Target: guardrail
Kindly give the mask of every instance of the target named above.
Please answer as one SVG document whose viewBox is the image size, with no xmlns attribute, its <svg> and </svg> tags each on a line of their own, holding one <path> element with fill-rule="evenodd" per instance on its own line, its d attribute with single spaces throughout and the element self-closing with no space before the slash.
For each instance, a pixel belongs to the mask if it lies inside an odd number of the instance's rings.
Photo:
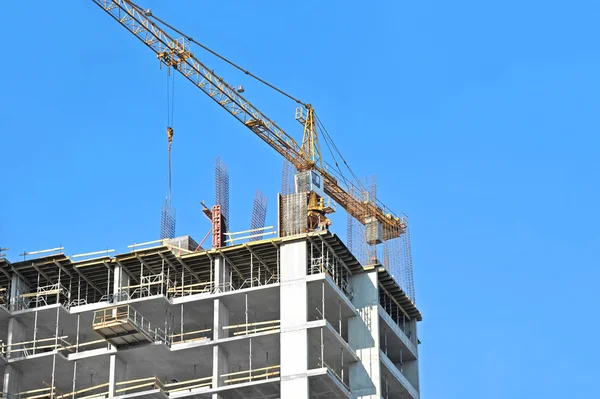
<svg viewBox="0 0 600 399">
<path fill-rule="evenodd" d="M 259 380 L 272 378 L 280 375 L 280 365 L 271 366 L 248 370 L 235 372 L 231 373 L 223 374 L 219 377 L 224 378 L 224 384 L 229 384 L 243 382 L 247 381 L 248 382 Z M 227 377 L 235 377 L 233 378 L 226 378 Z M 252 374 L 257 372 L 259 374 Z"/>
<path fill-rule="evenodd" d="M 186 381 L 169 383 L 163 385 L 169 394 L 179 392 L 196 389 L 203 388 L 212 389 L 212 383 L 213 379 L 211 375 L 211 377 L 207 377 L 190 380 Z"/>
<path fill-rule="evenodd" d="M 0 343 L 0 351 L 3 356 L 9 355 L 21 353 L 19 357 L 23 357 L 35 354 L 38 352 L 50 352 L 55 351 L 68 350 L 68 347 L 62 344 L 71 345 L 64 339 L 69 337 L 67 336 L 63 336 L 56 338 L 55 337 L 49 338 L 39 339 L 28 341 L 16 342 L 8 344 Z"/>
<path fill-rule="evenodd" d="M 57 391 L 56 388 L 48 387 L 22 392 L 16 395 L 17 399 L 40 399 L 44 398 L 65 399 L 69 398 L 76 399 L 107 398 L 109 394 L 109 383 L 104 383 L 75 391 L 64 393 Z M 119 382 L 115 384 L 115 393 L 120 395 L 138 393 L 142 393 L 146 391 L 159 389 L 161 392 L 166 393 L 165 385 L 157 377 L 144 378 Z"/>
<path fill-rule="evenodd" d="M 269 321 L 265 321 L 248 323 L 226 326 L 222 327 L 223 330 L 238 330 L 233 332 L 234 336 L 242 335 L 246 335 L 254 333 L 270 331 L 278 331 L 280 328 L 280 320 L 273 320 Z"/>
<path fill-rule="evenodd" d="M 204 329 L 200 330 L 176 334 L 172 334 L 168 337 L 171 339 L 171 344 L 187 343 L 208 340 L 211 338 L 205 335 L 199 336 L 197 335 L 203 334 L 208 332 L 212 332 L 212 329 Z"/>
</svg>

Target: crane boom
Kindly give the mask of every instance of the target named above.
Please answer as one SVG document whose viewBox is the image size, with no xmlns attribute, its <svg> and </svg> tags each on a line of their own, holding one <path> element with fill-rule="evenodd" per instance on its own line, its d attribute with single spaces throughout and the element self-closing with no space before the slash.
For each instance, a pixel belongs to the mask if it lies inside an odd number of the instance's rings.
<svg viewBox="0 0 600 399">
<path fill-rule="evenodd" d="M 95 3 L 141 41 L 154 51 L 162 64 L 175 69 L 290 162 L 299 170 L 314 169 L 323 175 L 325 193 L 355 218 L 365 225 L 367 216 L 375 217 L 383 225 L 387 238 L 399 237 L 405 231 L 406 225 L 405 219 L 397 217 L 381 204 L 372 202 L 367 199 L 356 197 L 359 190 L 352 188 L 352 184 L 346 180 L 344 183 L 348 188 L 342 187 L 332 173 L 314 162 L 314 155 L 305 150 L 288 134 L 257 108 L 244 98 L 229 84 L 198 60 L 190 50 L 191 38 L 185 37 L 175 39 L 152 19 L 152 12 L 145 10 L 128 0 L 91 0 Z"/>
</svg>

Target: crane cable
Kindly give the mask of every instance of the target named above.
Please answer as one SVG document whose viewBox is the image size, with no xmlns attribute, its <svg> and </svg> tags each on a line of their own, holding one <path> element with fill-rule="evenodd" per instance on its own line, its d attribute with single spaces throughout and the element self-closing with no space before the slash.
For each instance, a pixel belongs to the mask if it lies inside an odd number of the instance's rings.
<svg viewBox="0 0 600 399">
<path fill-rule="evenodd" d="M 175 28 L 170 25 L 164 21 L 153 15 L 152 17 L 157 21 L 161 23 L 177 33 L 187 38 L 190 42 L 194 43 L 205 50 L 210 53 L 239 70 L 263 84 L 267 86 L 292 100 L 301 105 L 306 106 L 308 105 L 296 98 L 280 89 L 257 76 L 226 58 L 204 45 L 198 42 L 191 37 L 187 35 Z"/>
<path fill-rule="evenodd" d="M 167 126 L 168 148 L 168 165 L 167 188 L 167 200 L 170 204 L 171 200 L 172 182 L 171 153 L 172 145 L 172 141 L 174 133 L 173 125 L 174 115 L 175 82 L 175 74 L 173 74 L 171 79 L 170 68 L 168 68 L 167 73 Z"/>
<path fill-rule="evenodd" d="M 123 0 L 148 17 L 150 17 L 173 31 L 186 38 L 191 42 L 197 45 L 218 58 L 227 63 L 263 84 L 285 96 L 299 104 L 307 107 L 307 104 L 269 83 L 224 57 L 186 34 L 157 17 L 151 12 L 148 10 L 144 10 L 130 1 L 131 0 Z M 343 179 L 346 180 L 343 175 L 327 141 L 330 141 L 334 148 L 349 171 L 357 184 L 362 191 L 366 191 L 366 190 L 358 178 L 349 166 L 322 123 L 316 114 L 315 114 L 318 124 L 324 133 L 323 137 L 324 137 L 329 150 L 334 159 L 337 169 Z M 170 176 L 169 178 L 169 185 L 170 183 Z"/>
<path fill-rule="evenodd" d="M 331 149 L 328 142 L 330 142 L 346 167 L 349 171 L 354 179 L 356 183 L 363 192 L 366 192 L 366 190 L 356 175 L 350 167 L 332 139 L 324 125 L 316 114 L 315 115 L 316 121 L 322 132 L 326 143 L 331 154 Z M 336 157 L 332 154 L 333 158 L 337 168 L 342 178 L 346 179 L 340 169 Z M 346 181 L 346 185 L 348 182 Z"/>
<path fill-rule="evenodd" d="M 149 18 L 153 19 L 167 27 L 173 31 L 184 37 L 191 42 L 195 44 L 227 63 L 263 84 L 267 86 L 303 106 L 307 106 L 307 104 L 280 89 L 257 76 L 214 51 L 201 43 L 196 41 L 190 36 L 186 34 L 157 17 L 149 10 L 145 10 L 128 0 L 124 0 L 124 1 Z"/>
</svg>

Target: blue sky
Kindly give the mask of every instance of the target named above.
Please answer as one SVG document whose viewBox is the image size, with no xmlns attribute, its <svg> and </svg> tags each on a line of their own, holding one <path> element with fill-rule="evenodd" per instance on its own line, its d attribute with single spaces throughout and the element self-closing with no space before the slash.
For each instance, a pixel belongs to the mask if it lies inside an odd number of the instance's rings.
<svg viewBox="0 0 600 399">
<path fill-rule="evenodd" d="M 422 398 L 600 398 L 597 307 L 599 303 L 597 258 L 599 243 L 598 135 L 600 98 L 597 2 L 516 1 L 492 2 L 465 1 L 379 2 L 328 1 L 284 2 L 275 0 L 214 2 L 148 0 L 140 3 L 187 33 L 305 101 L 312 103 L 345 157 L 359 175 L 377 174 L 379 198 L 398 212 L 410 215 L 417 301 L 425 319 L 420 325 Z M 89 1 L 69 0 L 61 3 L 36 1 L 34 6 L 13 2 L 3 3 L 4 61 L 0 66 L 1 151 L 0 246 L 10 248 L 9 258 L 16 259 L 19 252 L 65 245 L 68 254 L 117 247 L 157 238 L 160 205 L 165 193 L 166 153 L 166 76 L 151 52 Z M 233 230 L 243 230 L 249 225 L 252 196 L 258 187 L 270 198 L 269 222 L 275 222 L 275 196 L 281 184 L 281 158 L 193 86 L 177 78 L 174 122 L 173 201 L 177 211 L 177 232 L 201 239 L 209 228 L 200 211 L 199 200 L 213 201 L 213 160 L 220 155 L 230 167 Z M 244 84 L 247 98 L 299 140 L 302 129 L 294 119 L 294 104 L 263 88 L 199 50 L 196 55 L 233 84 Z"/>
</svg>

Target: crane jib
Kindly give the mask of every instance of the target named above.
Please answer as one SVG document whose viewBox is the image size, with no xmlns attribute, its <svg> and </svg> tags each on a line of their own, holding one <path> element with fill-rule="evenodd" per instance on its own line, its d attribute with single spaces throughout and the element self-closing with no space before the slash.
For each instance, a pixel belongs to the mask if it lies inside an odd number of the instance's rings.
<svg viewBox="0 0 600 399">
<path fill-rule="evenodd" d="M 176 40 L 149 18 L 153 15 L 128 0 L 91 0 L 156 53 L 161 63 L 176 70 L 211 98 L 290 162 L 298 169 L 306 169 L 307 164 L 312 169 L 318 170 L 324 177 L 324 189 L 327 194 L 357 220 L 364 224 L 367 216 L 372 216 L 393 231 L 392 238 L 405 232 L 406 226 L 405 219 L 394 216 L 391 212 L 386 212 L 384 207 L 358 198 L 339 185 L 336 179 L 321 167 L 314 164 L 296 141 L 259 110 L 235 91 L 231 86 L 204 65 L 189 51 L 191 38 L 185 37 Z"/>
</svg>

